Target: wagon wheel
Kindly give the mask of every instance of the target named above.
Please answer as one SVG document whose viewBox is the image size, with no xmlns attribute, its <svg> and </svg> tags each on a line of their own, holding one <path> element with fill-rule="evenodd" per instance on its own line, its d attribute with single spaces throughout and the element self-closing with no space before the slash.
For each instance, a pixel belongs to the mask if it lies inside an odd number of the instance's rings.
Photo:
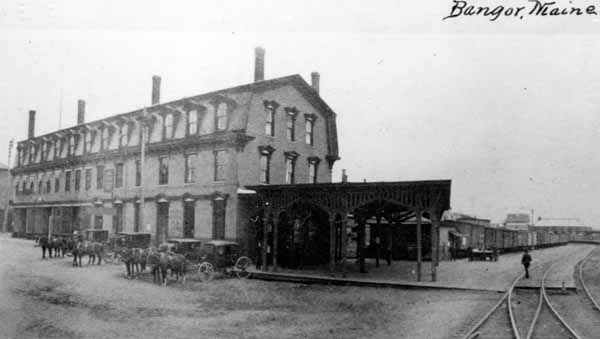
<svg viewBox="0 0 600 339">
<path fill-rule="evenodd" d="M 185 266 L 186 274 L 192 277 L 194 277 L 199 274 L 199 269 L 200 265 L 194 264 L 190 262 L 186 262 L 186 268 Z"/>
<path fill-rule="evenodd" d="M 245 256 L 241 256 L 243 257 L 238 258 L 235 264 L 234 270 L 238 278 L 244 279 L 249 277 L 251 273 L 248 269 L 251 264 L 252 264 L 251 259 Z"/>
<path fill-rule="evenodd" d="M 202 281 L 211 281 L 214 275 L 214 269 L 212 264 L 208 262 L 204 262 L 200 264 L 198 268 L 198 272 Z"/>
</svg>

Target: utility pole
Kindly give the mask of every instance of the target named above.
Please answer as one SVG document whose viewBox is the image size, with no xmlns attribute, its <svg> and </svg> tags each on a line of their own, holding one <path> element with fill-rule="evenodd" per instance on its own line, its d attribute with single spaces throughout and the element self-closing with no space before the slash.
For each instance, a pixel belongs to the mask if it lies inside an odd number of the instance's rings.
<svg viewBox="0 0 600 339">
<path fill-rule="evenodd" d="M 9 212 L 10 202 L 13 198 L 14 189 L 12 187 L 12 177 L 10 169 L 12 150 L 14 143 L 14 139 L 11 139 L 9 142 L 8 158 L 7 169 L 7 177 L 8 185 L 7 189 L 8 189 L 7 199 L 4 211 L 3 222 L 3 226 L 2 231 L 7 233 L 8 229 L 8 216 Z"/>
</svg>

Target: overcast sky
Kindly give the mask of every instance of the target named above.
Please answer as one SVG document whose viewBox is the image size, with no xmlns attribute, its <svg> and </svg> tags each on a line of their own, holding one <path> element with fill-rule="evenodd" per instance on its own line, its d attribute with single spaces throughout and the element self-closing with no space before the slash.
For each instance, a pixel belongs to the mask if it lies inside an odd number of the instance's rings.
<svg viewBox="0 0 600 339">
<path fill-rule="evenodd" d="M 480 16 L 441 20 L 450 13 L 451 0 L 420 2 L 412 5 L 404 1 L 189 1 L 49 1 L 42 6 L 31 0 L 4 0 L 0 5 L 0 162 L 7 162 L 8 139 L 25 140 L 27 133 L 27 110 L 37 110 L 36 136 L 59 129 L 60 92 L 63 99 L 62 128 L 76 124 L 76 99 L 87 100 L 87 122 L 141 107 L 150 103 L 151 75 L 162 76 L 162 102 L 253 81 L 253 48 L 259 45 L 266 48 L 266 78 L 273 78 L 298 73 L 309 81 L 311 71 L 321 72 L 321 95 L 337 113 L 341 161 L 335 165 L 334 180 L 339 181 L 341 169 L 346 167 L 351 181 L 452 179 L 452 209 L 501 222 L 508 212 L 523 212 L 545 217 L 578 217 L 591 226 L 600 226 L 600 74 L 600 21 L 595 17 L 499 19 L 494 22 Z M 527 5 L 526 1 L 512 0 L 514 4 Z M 494 4 L 483 0 L 473 4 Z"/>
</svg>

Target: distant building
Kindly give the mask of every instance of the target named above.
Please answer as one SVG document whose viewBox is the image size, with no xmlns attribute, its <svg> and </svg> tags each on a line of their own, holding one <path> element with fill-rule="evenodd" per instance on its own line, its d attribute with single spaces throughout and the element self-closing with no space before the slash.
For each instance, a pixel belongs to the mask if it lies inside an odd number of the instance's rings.
<svg viewBox="0 0 600 339">
<path fill-rule="evenodd" d="M 535 223 L 534 227 L 536 230 L 545 231 L 556 233 L 573 233 L 590 232 L 592 231 L 592 227 L 584 225 L 579 219 L 575 218 L 541 218 Z"/>
<path fill-rule="evenodd" d="M 508 214 L 506 219 L 504 223 L 504 227 L 515 230 L 528 230 L 529 226 L 531 225 L 530 223 L 530 219 L 528 214 L 520 213 L 516 214 Z"/>
<path fill-rule="evenodd" d="M 4 220 L 4 215 L 8 202 L 10 198 L 10 192 L 8 175 L 9 173 L 7 165 L 0 163 L 0 224 L 2 224 Z M 2 230 L 1 226 L 0 230 Z M 7 229 L 7 231 L 9 230 L 11 229 Z"/>
</svg>

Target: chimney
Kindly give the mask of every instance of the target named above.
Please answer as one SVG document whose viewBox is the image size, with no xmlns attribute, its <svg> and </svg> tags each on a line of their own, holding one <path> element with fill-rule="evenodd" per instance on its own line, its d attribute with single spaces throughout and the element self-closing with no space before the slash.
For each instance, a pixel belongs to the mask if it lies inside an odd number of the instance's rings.
<svg viewBox="0 0 600 339">
<path fill-rule="evenodd" d="M 264 79 L 264 71 L 265 53 L 265 49 L 261 47 L 256 47 L 255 50 L 255 66 L 254 81 L 256 82 L 265 80 Z"/>
<path fill-rule="evenodd" d="M 312 72 L 311 75 L 311 85 L 314 90 L 319 94 L 320 80 L 320 74 L 317 72 Z"/>
<path fill-rule="evenodd" d="M 342 183 L 347 183 L 348 181 L 348 177 L 346 173 L 346 170 L 344 169 L 342 169 Z"/>
<path fill-rule="evenodd" d="M 160 88 L 161 80 L 160 76 L 154 75 L 152 78 L 152 99 L 151 104 L 154 105 L 158 104 L 160 101 Z"/>
<path fill-rule="evenodd" d="M 78 99 L 77 112 L 77 124 L 79 125 L 84 123 L 85 121 L 85 101 L 80 99 L 79 101 Z"/>
<path fill-rule="evenodd" d="M 28 139 L 34 138 L 35 126 L 35 117 L 36 111 L 34 110 L 30 110 L 29 113 L 29 118 L 28 135 Z"/>
</svg>

